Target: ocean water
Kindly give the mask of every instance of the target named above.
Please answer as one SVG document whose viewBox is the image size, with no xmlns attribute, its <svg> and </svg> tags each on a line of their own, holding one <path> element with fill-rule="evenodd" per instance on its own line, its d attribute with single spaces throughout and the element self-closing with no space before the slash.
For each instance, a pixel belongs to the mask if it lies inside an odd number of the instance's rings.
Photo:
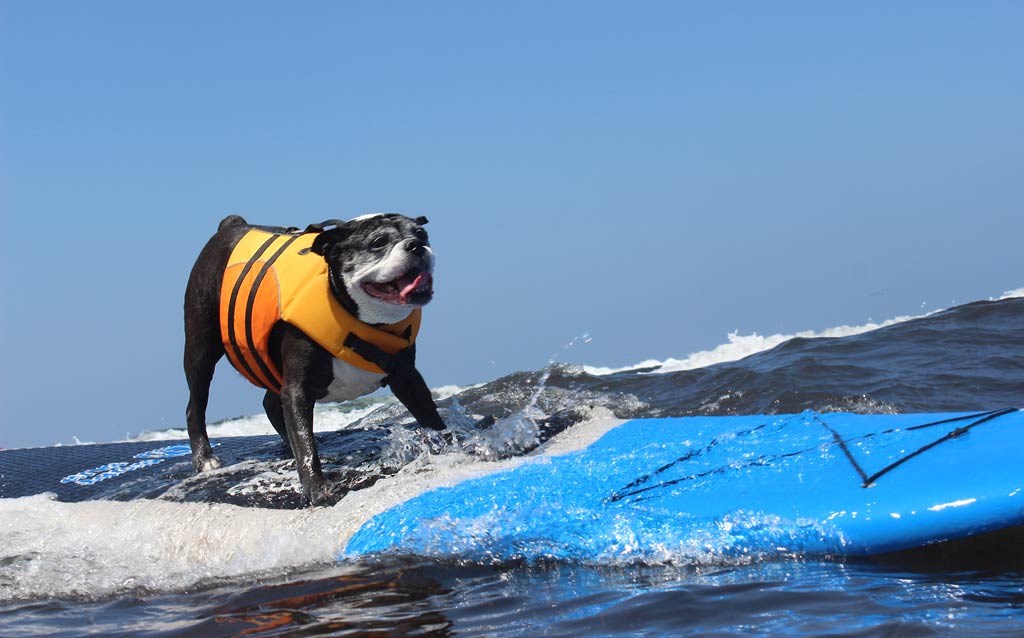
<svg viewBox="0 0 1024 638">
<path fill-rule="evenodd" d="M 556 363 L 464 389 L 447 387 L 437 394 L 455 439 L 447 442 L 412 428 L 402 407 L 385 397 L 318 409 L 318 438 L 328 472 L 346 491 L 335 507 L 300 509 L 294 472 L 272 435 L 251 455 L 209 477 L 170 472 L 159 481 L 130 481 L 74 503 L 47 493 L 0 499 L 0 636 L 953 636 L 1024 636 L 1024 533 L 1020 530 L 868 560 L 791 554 L 745 556 L 721 552 L 711 543 L 699 554 L 666 554 L 654 558 L 593 561 L 559 559 L 479 560 L 386 555 L 341 559 L 346 540 L 372 516 L 424 490 L 519 465 L 534 456 L 580 449 L 622 419 L 671 416 L 844 411 L 862 413 L 965 411 L 1024 405 L 1024 289 L 996 299 L 865 326 L 843 326 L 793 335 L 729 335 L 727 343 L 710 351 L 614 369 Z M 272 434 L 264 417 L 250 417 L 212 425 L 213 437 Z M 134 441 L 181 439 L 180 430 L 139 435 Z"/>
</svg>

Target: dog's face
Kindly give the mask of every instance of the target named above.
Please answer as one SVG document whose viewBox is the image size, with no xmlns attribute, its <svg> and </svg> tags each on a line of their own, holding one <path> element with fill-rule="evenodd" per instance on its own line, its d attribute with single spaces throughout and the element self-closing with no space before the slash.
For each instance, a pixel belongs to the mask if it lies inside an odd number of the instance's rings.
<svg viewBox="0 0 1024 638">
<path fill-rule="evenodd" d="M 398 322 L 407 317 L 413 309 L 427 304 L 432 299 L 434 256 L 424 226 L 427 218 L 412 219 L 398 214 L 383 214 L 359 217 L 320 234 L 311 249 L 325 258 L 329 266 L 331 282 L 336 294 L 354 306 L 354 313 L 362 321 L 373 324 Z"/>
</svg>

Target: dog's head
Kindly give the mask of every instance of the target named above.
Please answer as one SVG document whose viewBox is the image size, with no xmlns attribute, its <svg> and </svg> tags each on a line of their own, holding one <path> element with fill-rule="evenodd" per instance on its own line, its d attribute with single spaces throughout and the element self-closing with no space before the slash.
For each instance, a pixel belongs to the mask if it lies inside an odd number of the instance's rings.
<svg viewBox="0 0 1024 638">
<path fill-rule="evenodd" d="M 312 251 L 324 257 L 328 264 L 333 292 L 347 309 L 363 322 L 374 324 L 396 323 L 407 317 L 412 310 L 428 303 L 432 299 L 434 257 L 424 225 L 427 221 L 425 217 L 413 219 L 399 214 L 378 214 L 359 217 L 323 232 L 314 240 Z"/>
</svg>

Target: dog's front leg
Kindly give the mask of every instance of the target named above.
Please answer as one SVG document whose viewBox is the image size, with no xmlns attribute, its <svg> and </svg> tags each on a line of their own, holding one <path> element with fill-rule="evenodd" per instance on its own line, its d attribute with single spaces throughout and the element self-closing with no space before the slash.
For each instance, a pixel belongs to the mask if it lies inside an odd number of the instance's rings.
<svg viewBox="0 0 1024 638">
<path fill-rule="evenodd" d="M 303 491 L 303 498 L 306 503 L 314 505 L 323 505 L 332 503 L 332 492 L 323 474 L 313 431 L 313 411 L 315 400 L 310 391 L 301 385 L 293 384 L 282 388 L 281 401 L 287 426 L 287 432 Z"/>
<path fill-rule="evenodd" d="M 386 378 L 386 382 L 396 397 L 405 406 L 420 425 L 427 427 L 436 431 L 444 430 L 446 426 L 439 414 L 429 388 L 415 366 L 415 345 L 395 356 L 393 372 Z"/>
</svg>

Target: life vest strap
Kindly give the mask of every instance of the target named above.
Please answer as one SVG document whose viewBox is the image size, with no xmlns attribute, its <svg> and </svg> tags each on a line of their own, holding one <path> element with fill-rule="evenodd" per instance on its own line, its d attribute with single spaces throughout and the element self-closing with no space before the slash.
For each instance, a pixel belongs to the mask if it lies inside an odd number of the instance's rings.
<svg viewBox="0 0 1024 638">
<path fill-rule="evenodd" d="M 345 337 L 344 346 L 371 363 L 375 365 L 388 375 L 393 375 L 398 368 L 403 354 L 407 352 L 409 348 L 404 349 L 393 355 L 386 352 L 377 346 L 361 338 L 352 331 Z M 411 332 L 411 327 L 407 332 Z"/>
</svg>

